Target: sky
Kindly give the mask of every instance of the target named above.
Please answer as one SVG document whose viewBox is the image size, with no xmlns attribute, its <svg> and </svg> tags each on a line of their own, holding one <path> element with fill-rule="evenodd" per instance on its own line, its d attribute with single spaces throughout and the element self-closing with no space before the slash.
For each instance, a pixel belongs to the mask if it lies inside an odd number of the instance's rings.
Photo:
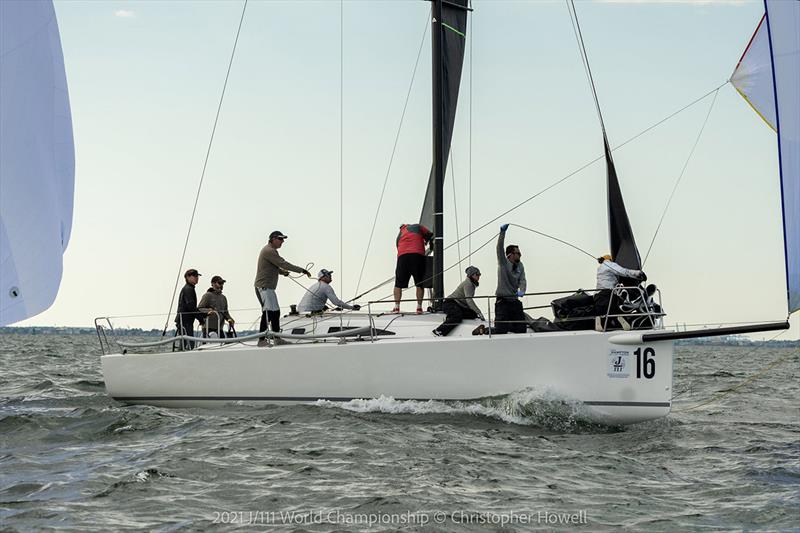
<svg viewBox="0 0 800 533">
<path fill-rule="evenodd" d="M 346 300 L 393 275 L 397 226 L 418 218 L 431 161 L 429 2 L 419 1 L 249 0 L 182 266 L 181 257 L 243 3 L 235 0 L 117 2 L 55 0 L 72 107 L 76 154 L 75 213 L 60 292 L 51 309 L 18 325 L 91 326 L 95 317 L 111 316 L 118 327 L 162 327 L 169 311 L 176 277 L 190 266 L 202 272 L 198 296 L 207 289 L 212 275 L 222 275 L 232 314 L 243 329 L 259 318 L 253 284 L 258 253 L 273 229 L 290 235 L 280 253 L 296 265 L 334 270 L 334 290 Z M 644 258 L 682 168 L 686 167 L 645 264 L 648 280 L 660 286 L 667 324 L 699 325 L 785 319 L 787 311 L 776 136 L 728 83 L 720 88 L 695 152 L 689 157 L 713 100 L 712 95 L 615 151 L 614 158 L 637 242 Z M 602 136 L 565 3 L 556 1 L 474 0 L 446 191 L 445 244 L 452 243 L 601 155 Z M 611 145 L 616 147 L 701 96 L 726 83 L 764 11 L 761 1 L 609 1 L 575 2 Z M 470 263 L 485 271 L 478 295 L 492 295 L 495 287 L 493 243 L 481 248 L 505 221 L 552 235 L 599 256 L 608 251 L 604 165 L 599 161 L 447 250 L 446 292 L 453 290 Z M 530 292 L 594 288 L 596 263 L 584 254 L 513 225 L 506 240 L 521 246 Z M 277 291 L 282 306 L 298 302 L 305 289 L 283 278 Z M 782 339 L 800 338 L 797 315 Z M 526 297 L 525 306 L 546 305 L 551 297 Z M 391 291 L 385 287 L 360 301 L 384 299 Z"/>
</svg>

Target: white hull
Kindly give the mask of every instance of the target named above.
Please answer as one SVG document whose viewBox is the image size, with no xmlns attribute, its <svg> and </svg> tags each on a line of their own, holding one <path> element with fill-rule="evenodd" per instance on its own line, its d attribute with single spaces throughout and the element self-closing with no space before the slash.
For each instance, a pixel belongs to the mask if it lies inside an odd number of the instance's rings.
<svg viewBox="0 0 800 533">
<path fill-rule="evenodd" d="M 671 408 L 673 349 L 671 340 L 637 345 L 621 345 L 608 340 L 621 332 L 600 333 L 592 331 L 515 334 L 476 337 L 469 334 L 478 322 L 467 322 L 445 338 L 434 337 L 429 331 L 442 320 L 440 315 L 394 318 L 394 330 L 405 330 L 405 334 L 360 341 L 313 343 L 309 342 L 273 347 L 249 345 L 207 346 L 193 351 L 152 354 L 113 354 L 102 356 L 102 368 L 108 394 L 119 401 L 172 407 L 225 405 L 235 402 L 256 403 L 313 402 L 320 399 L 336 401 L 384 396 L 399 399 L 471 400 L 507 394 L 526 389 L 545 391 L 565 400 L 582 402 L 591 417 L 606 423 L 627 424 L 666 416 Z M 626 369 L 614 371 L 613 362 L 622 354 Z M 639 365 L 637 378 L 637 349 Z"/>
</svg>

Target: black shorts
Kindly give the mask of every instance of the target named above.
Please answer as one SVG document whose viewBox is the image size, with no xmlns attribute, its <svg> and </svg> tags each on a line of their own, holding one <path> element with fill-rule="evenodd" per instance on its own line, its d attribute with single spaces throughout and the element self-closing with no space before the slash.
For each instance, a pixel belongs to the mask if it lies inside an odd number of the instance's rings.
<svg viewBox="0 0 800 533">
<path fill-rule="evenodd" d="M 412 253 L 400 255 L 397 259 L 395 278 L 395 287 L 400 288 L 408 288 L 409 280 L 413 275 L 415 286 L 422 287 L 423 280 L 425 272 L 425 256 L 420 254 Z"/>
</svg>

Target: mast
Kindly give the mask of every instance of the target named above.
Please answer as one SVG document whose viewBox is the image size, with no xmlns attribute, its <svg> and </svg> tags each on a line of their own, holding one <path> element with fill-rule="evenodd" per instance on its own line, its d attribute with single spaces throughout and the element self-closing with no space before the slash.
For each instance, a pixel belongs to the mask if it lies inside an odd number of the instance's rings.
<svg viewBox="0 0 800 533">
<path fill-rule="evenodd" d="M 420 223 L 433 230 L 435 239 L 432 275 L 433 283 L 428 286 L 433 288 L 434 309 L 439 310 L 444 296 L 444 189 L 444 182 L 454 125 L 464 56 L 467 20 L 468 13 L 471 9 L 468 0 L 431 0 L 432 4 L 432 141 L 433 150 L 432 165 L 420 219 Z"/>
<path fill-rule="evenodd" d="M 433 0 L 432 11 L 432 87 L 433 91 L 432 106 L 432 122 L 433 145 L 432 170 L 434 185 L 433 218 L 434 248 L 433 263 L 433 306 L 436 311 L 441 309 L 444 292 L 443 274 L 444 268 L 444 218 L 443 214 L 444 196 L 444 179 L 446 163 L 446 155 L 444 151 L 444 97 L 442 43 L 443 35 L 443 0 Z"/>
</svg>

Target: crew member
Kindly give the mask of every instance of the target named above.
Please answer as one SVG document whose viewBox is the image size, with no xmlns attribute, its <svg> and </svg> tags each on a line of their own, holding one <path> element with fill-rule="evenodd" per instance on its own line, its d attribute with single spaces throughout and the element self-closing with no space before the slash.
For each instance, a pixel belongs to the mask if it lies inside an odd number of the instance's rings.
<svg viewBox="0 0 800 533">
<path fill-rule="evenodd" d="M 322 313 L 326 308 L 326 303 L 329 300 L 339 308 L 358 311 L 361 307 L 357 304 L 351 305 L 339 299 L 331 285 L 333 271 L 325 269 L 321 269 L 318 274 L 318 282 L 309 287 L 298 305 L 298 311 L 301 313 Z"/>
<path fill-rule="evenodd" d="M 484 317 L 480 310 L 473 300 L 474 293 L 479 284 L 481 273 L 477 267 L 473 266 L 469 266 L 465 271 L 467 277 L 443 302 L 442 308 L 446 315 L 445 321 L 433 331 L 434 335 L 439 336 L 446 336 L 460 323 L 465 319 L 479 319 L 483 321 Z"/>
<path fill-rule="evenodd" d="M 595 325 L 597 330 L 602 331 L 606 329 L 630 329 L 628 322 L 624 317 L 606 317 L 606 321 L 601 318 L 607 315 L 616 315 L 622 312 L 619 305 L 619 295 L 614 295 L 613 290 L 620 282 L 621 278 L 629 278 L 640 281 L 646 281 L 647 277 L 643 271 L 626 268 L 614 262 L 610 253 L 597 258 L 598 263 L 596 289 L 598 289 L 594 296 L 595 316 L 596 314 Z"/>
<path fill-rule="evenodd" d="M 261 250 L 258 257 L 256 278 L 254 283 L 256 295 L 262 308 L 262 312 L 259 332 L 267 331 L 267 321 L 269 321 L 272 331 L 280 332 L 280 308 L 276 292 L 279 274 L 288 275 L 290 271 L 300 273 L 310 277 L 310 273 L 303 268 L 290 263 L 281 257 L 278 251 L 288 237 L 281 232 L 276 230 L 269 235 L 268 242 Z"/>
<path fill-rule="evenodd" d="M 509 224 L 503 224 L 500 228 L 496 249 L 498 263 L 497 276 L 498 276 L 495 307 L 495 327 L 490 331 L 494 334 L 517 333 L 525 333 L 527 324 L 522 304 L 519 298 L 525 294 L 527 285 L 524 267 L 521 261 L 521 251 L 517 245 L 511 245 L 505 246 L 505 237 Z"/>
<path fill-rule="evenodd" d="M 422 302 L 424 294 L 423 281 L 425 273 L 425 244 L 432 246 L 433 233 L 422 224 L 402 224 L 396 240 L 397 258 L 395 284 L 393 293 L 395 302 L 393 313 L 399 313 L 402 290 L 408 287 L 409 279 L 413 276 L 416 289 L 417 308 L 415 313 L 422 314 Z"/>
<path fill-rule="evenodd" d="M 186 283 L 180 292 L 178 301 L 177 312 L 175 319 L 176 329 L 176 335 L 183 335 L 194 336 L 194 321 L 202 322 L 206 315 L 198 310 L 195 288 L 201 275 L 196 269 L 190 269 L 185 272 L 184 277 Z M 194 342 L 186 340 L 182 342 L 183 349 L 194 349 Z"/>
<path fill-rule="evenodd" d="M 222 320 L 227 322 L 231 328 L 235 322 L 229 313 L 227 298 L 222 292 L 226 281 L 220 275 L 214 275 L 211 280 L 211 286 L 202 297 L 198 306 L 199 311 L 208 314 L 205 319 L 204 336 L 211 336 L 215 333 L 220 339 L 225 337 L 223 329 Z"/>
</svg>

